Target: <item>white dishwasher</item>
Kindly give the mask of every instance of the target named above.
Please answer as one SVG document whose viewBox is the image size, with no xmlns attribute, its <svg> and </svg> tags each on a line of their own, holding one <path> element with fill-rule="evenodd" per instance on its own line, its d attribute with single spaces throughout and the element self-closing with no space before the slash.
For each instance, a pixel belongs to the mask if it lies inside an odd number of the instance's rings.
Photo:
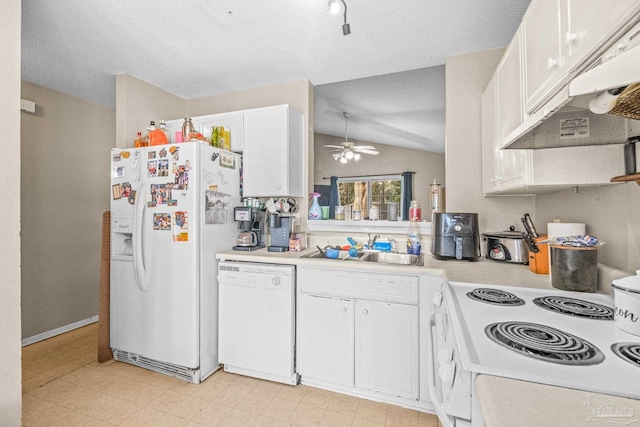
<svg viewBox="0 0 640 427">
<path fill-rule="evenodd" d="M 295 266 L 225 261 L 220 261 L 218 268 L 219 298 L 219 362 L 223 364 L 225 371 L 295 385 L 298 381 L 298 376 L 295 370 Z"/>
</svg>

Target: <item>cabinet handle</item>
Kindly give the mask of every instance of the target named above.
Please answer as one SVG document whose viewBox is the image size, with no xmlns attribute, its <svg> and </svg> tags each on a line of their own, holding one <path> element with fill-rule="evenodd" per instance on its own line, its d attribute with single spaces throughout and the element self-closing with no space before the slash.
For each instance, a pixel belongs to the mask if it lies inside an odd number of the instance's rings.
<svg viewBox="0 0 640 427">
<path fill-rule="evenodd" d="M 565 35 L 565 44 L 569 45 L 572 44 L 576 44 L 577 40 L 578 42 L 578 37 L 577 33 L 571 32 L 567 32 Z"/>
<path fill-rule="evenodd" d="M 439 308 L 441 306 L 442 300 L 443 298 L 441 293 L 440 292 L 436 292 L 433 297 L 432 302 L 432 303 L 435 308 Z"/>
<path fill-rule="evenodd" d="M 368 314 L 368 310 L 366 309 L 362 309 L 362 311 L 361 311 L 363 315 L 367 315 Z"/>
<path fill-rule="evenodd" d="M 342 313 L 346 313 L 347 312 L 347 308 L 346 307 L 342 307 L 341 310 Z"/>
<path fill-rule="evenodd" d="M 548 58 L 547 61 L 547 69 L 557 69 L 559 65 L 559 61 L 556 59 L 552 58 Z"/>
<path fill-rule="evenodd" d="M 623 40 L 616 45 L 616 49 L 618 52 L 622 51 L 627 48 L 628 44 L 629 43 L 625 40 Z"/>
</svg>

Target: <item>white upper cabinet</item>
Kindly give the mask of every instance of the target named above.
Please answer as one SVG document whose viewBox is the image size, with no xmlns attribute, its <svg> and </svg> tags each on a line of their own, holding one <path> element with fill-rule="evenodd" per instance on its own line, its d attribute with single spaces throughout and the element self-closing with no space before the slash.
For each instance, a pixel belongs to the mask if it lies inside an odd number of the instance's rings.
<svg viewBox="0 0 640 427">
<path fill-rule="evenodd" d="M 577 69 L 593 52 L 595 47 L 606 45 L 611 39 L 615 30 L 625 25 L 633 14 L 638 12 L 640 5 L 639 0 L 608 0 L 604 1 L 566 0 L 561 0 L 562 10 L 566 11 L 567 18 L 561 27 L 561 34 L 565 52 L 569 58 L 567 68 L 571 72 Z"/>
<path fill-rule="evenodd" d="M 305 195 L 305 182 L 306 170 L 303 158 L 304 147 L 303 128 L 303 114 L 288 105 L 282 105 L 244 111 L 243 187 L 243 195 L 257 197 L 286 196 L 301 197 Z"/>
<path fill-rule="evenodd" d="M 495 193 L 526 184 L 529 177 L 531 153 L 527 150 L 500 150 L 500 144 L 503 139 L 522 124 L 523 119 L 521 49 L 520 29 L 507 49 L 482 97 L 482 121 L 483 125 L 482 144 L 483 172 L 483 194 Z"/>
<path fill-rule="evenodd" d="M 523 20 L 523 32 L 525 52 L 525 112 L 530 113 L 536 110 L 563 76 L 562 67 L 564 59 L 561 52 L 560 23 L 563 18 L 560 13 L 560 2 L 556 0 L 532 0 Z"/>
<path fill-rule="evenodd" d="M 503 139 L 523 123 L 522 68 L 522 60 L 521 29 L 519 29 L 506 50 L 496 70 L 497 102 L 498 116 L 499 118 L 498 135 L 499 140 Z"/>
<path fill-rule="evenodd" d="M 633 0 L 533 0 L 530 5 L 523 19 L 523 34 L 525 83 L 524 87 L 525 113 L 534 114 L 562 89 L 568 82 L 615 41 L 615 37 L 631 26 L 640 9 L 640 1 Z"/>
<path fill-rule="evenodd" d="M 520 58 L 521 52 L 521 34 L 519 30 L 507 49 L 482 97 L 482 125 L 483 193 L 487 195 L 494 194 L 506 194 L 521 195 L 552 191 L 573 186 L 587 186 L 608 184 L 610 177 L 621 174 L 617 168 L 622 155 L 621 145 L 556 148 L 537 150 L 500 149 L 502 140 L 521 126 L 523 122 L 522 73 Z M 543 123 L 538 130 L 555 131 L 554 123 Z M 586 165 L 599 165 L 594 168 Z"/>
<path fill-rule="evenodd" d="M 482 166 L 483 194 L 489 194 L 497 191 L 496 148 L 498 142 L 497 133 L 497 123 L 496 118 L 497 114 L 496 99 L 496 77 L 494 75 L 485 90 L 482 96 Z"/>
</svg>

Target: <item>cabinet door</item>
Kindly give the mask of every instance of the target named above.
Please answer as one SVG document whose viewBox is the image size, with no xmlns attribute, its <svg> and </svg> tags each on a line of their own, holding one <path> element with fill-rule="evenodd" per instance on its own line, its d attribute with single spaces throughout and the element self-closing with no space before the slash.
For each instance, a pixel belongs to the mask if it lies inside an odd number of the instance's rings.
<svg viewBox="0 0 640 427">
<path fill-rule="evenodd" d="M 522 81 L 521 32 L 519 29 L 513 38 L 497 68 L 496 73 L 496 94 L 498 125 L 498 139 L 499 147 L 503 145 L 502 140 L 523 123 Z"/>
<path fill-rule="evenodd" d="M 495 75 L 489 83 L 482 96 L 482 164 L 483 194 L 489 194 L 497 191 L 496 166 L 495 160 L 496 156 L 497 137 L 496 126 L 496 79 Z"/>
<path fill-rule="evenodd" d="M 502 191 L 507 190 L 516 186 L 526 185 L 530 179 L 530 174 L 531 152 L 528 150 L 502 149 L 496 150 L 497 156 L 496 162 L 498 166 L 498 191 Z"/>
<path fill-rule="evenodd" d="M 640 3 L 636 0 L 618 0 L 596 1 L 572 0 L 562 0 L 562 7 L 568 17 L 566 28 L 561 35 L 569 57 L 567 67 L 569 71 L 573 71 L 577 68 L 592 54 L 594 50 L 612 40 L 612 33 L 628 22 L 630 18 L 636 14 L 640 8 Z"/>
<path fill-rule="evenodd" d="M 244 116 L 244 127 L 245 145 L 243 153 L 243 174 L 244 196 L 287 196 L 286 184 L 288 179 L 287 160 L 288 153 L 287 146 L 287 118 L 283 108 L 269 108 L 247 111 Z"/>
<path fill-rule="evenodd" d="M 391 395 L 417 399 L 419 386 L 418 377 L 418 342 L 419 326 L 418 306 L 357 300 L 355 306 L 356 313 L 355 334 L 355 383 L 356 387 Z"/>
<path fill-rule="evenodd" d="M 523 35 L 525 58 L 525 113 L 534 113 L 550 95 L 555 85 L 564 75 L 562 64 L 562 58 L 560 34 L 560 20 L 561 22 L 559 0 L 532 0 L 523 20 Z"/>
<path fill-rule="evenodd" d="M 523 123 L 524 109 L 522 94 L 522 56 L 521 31 L 519 29 L 508 47 L 496 71 L 496 104 L 497 138 L 495 138 L 496 147 L 494 147 L 498 191 L 510 188 L 515 185 L 521 185 L 526 183 L 529 153 L 524 150 L 510 150 L 500 149 L 503 144 L 503 140 L 514 130 Z"/>
<path fill-rule="evenodd" d="M 297 371 L 303 378 L 308 377 L 332 383 L 352 386 L 354 382 L 354 372 L 353 368 L 354 354 L 354 322 L 353 313 L 354 301 L 350 299 L 323 297 L 299 293 L 297 304 L 297 342 L 296 349 Z"/>
<path fill-rule="evenodd" d="M 246 111 L 244 115 L 244 149 L 243 153 L 244 169 L 244 195 L 260 197 L 273 196 L 284 196 L 301 197 L 306 194 L 306 164 L 303 160 L 304 156 L 303 114 L 287 105 L 282 105 Z"/>
</svg>

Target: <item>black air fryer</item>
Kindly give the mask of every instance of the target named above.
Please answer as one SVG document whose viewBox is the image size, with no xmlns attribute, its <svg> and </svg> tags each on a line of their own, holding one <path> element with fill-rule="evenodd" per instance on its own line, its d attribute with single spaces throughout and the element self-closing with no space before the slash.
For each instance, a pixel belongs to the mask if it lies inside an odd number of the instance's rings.
<svg viewBox="0 0 640 427">
<path fill-rule="evenodd" d="M 462 260 L 475 261 L 481 258 L 480 240 L 477 213 L 435 213 L 433 218 L 432 229 L 432 254 L 434 258 L 441 260 L 453 259 Z"/>
</svg>

